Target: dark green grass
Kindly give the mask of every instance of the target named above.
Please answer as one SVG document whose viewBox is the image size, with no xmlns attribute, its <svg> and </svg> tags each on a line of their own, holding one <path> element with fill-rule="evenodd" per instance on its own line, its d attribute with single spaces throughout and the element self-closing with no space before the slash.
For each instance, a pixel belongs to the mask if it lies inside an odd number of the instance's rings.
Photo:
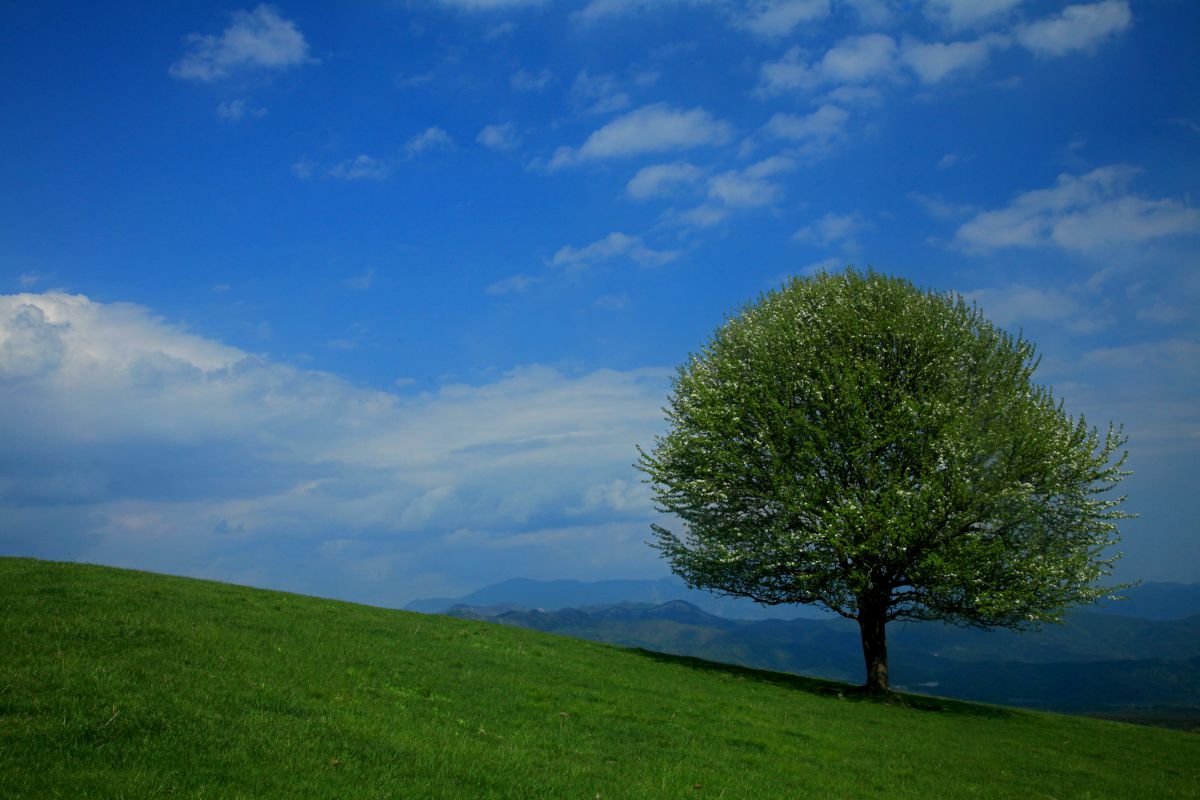
<svg viewBox="0 0 1200 800">
<path fill-rule="evenodd" d="M 623 649 L 502 626 L 386 610 L 233 586 L 95 567 L 0 558 L 0 797 L 383 798 L 1020 798 L 1196 797 L 1200 792 L 1200 736 L 1172 731 L 924 698 L 889 704 L 840 696 L 838 684 Z"/>
</svg>

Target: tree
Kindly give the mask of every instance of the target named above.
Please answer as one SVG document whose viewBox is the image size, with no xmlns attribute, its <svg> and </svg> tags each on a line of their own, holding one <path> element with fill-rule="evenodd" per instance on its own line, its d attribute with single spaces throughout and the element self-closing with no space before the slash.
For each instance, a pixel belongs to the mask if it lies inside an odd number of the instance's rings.
<svg viewBox="0 0 1200 800">
<path fill-rule="evenodd" d="M 638 458 L 659 510 L 674 515 L 686 526 L 680 534 L 655 524 L 653 543 L 687 585 L 769 604 L 814 603 L 859 623 L 869 693 L 888 693 L 886 626 L 891 620 L 940 620 L 967 626 L 1021 629 L 1060 619 L 1069 605 L 1093 602 L 1117 587 L 1097 587 L 1119 556 L 1108 549 L 1120 539 L 1115 521 L 1131 516 L 1116 508 L 1124 499 L 1103 496 L 1123 478 L 1125 435 L 1110 424 L 1104 437 L 1066 414 L 1049 390 L 1031 382 L 1037 363 L 1034 345 L 997 328 L 961 298 L 920 290 L 904 279 L 851 270 L 791 281 L 728 318 L 699 353 L 678 369 L 666 410 L 670 430 Z"/>
</svg>

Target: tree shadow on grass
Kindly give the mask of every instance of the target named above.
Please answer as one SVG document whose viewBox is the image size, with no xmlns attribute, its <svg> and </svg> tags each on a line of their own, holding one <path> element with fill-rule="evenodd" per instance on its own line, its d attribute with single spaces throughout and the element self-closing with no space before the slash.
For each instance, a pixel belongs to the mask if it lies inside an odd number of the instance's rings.
<svg viewBox="0 0 1200 800">
<path fill-rule="evenodd" d="M 743 680 L 769 684 L 826 698 L 833 698 L 856 703 L 862 702 L 896 706 L 926 712 L 941 712 L 964 716 L 1001 719 L 1014 717 L 1019 712 L 1008 708 L 960 701 L 935 696 L 897 692 L 882 696 L 865 694 L 859 686 L 831 680 L 710 661 L 690 656 L 673 655 L 637 647 L 629 649 L 638 655 L 660 662 L 706 672 L 717 673 Z"/>
</svg>

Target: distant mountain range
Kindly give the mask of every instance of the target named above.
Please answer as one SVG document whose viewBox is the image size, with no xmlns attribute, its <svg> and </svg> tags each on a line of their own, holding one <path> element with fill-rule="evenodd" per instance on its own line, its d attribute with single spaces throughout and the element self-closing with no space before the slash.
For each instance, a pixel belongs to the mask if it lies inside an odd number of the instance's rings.
<svg viewBox="0 0 1200 800">
<path fill-rule="evenodd" d="M 612 580 L 593 582 L 570 580 L 541 581 L 519 578 L 491 585 L 459 598 L 436 598 L 413 600 L 404 609 L 426 613 L 443 613 L 455 606 L 493 607 L 507 604 L 528 609 L 554 610 L 626 603 L 660 604 L 675 600 L 683 600 L 711 614 L 732 619 L 806 618 L 815 619 L 827 618 L 831 615 L 809 606 L 798 605 L 765 607 L 747 599 L 721 597 L 708 592 L 688 589 L 682 581 L 673 576 L 655 580 Z"/>
<path fill-rule="evenodd" d="M 689 589 L 676 577 L 670 576 L 655 580 L 612 580 L 593 582 L 570 580 L 541 581 L 518 578 L 491 585 L 457 598 L 434 598 L 414 600 L 405 606 L 406 610 L 428 613 L 443 613 L 455 606 L 493 607 L 507 604 L 528 609 L 556 610 L 627 603 L 662 604 L 674 600 L 682 600 L 710 614 L 731 619 L 755 620 L 776 619 L 829 619 L 834 616 L 808 605 L 763 606 L 747 599 L 722 597 L 708 592 Z M 1087 610 L 1092 612 L 1160 621 L 1185 618 L 1200 613 L 1200 583 L 1146 583 L 1123 592 L 1126 599 L 1119 601 L 1106 601 Z"/>
<path fill-rule="evenodd" d="M 1129 599 L 1071 612 L 1063 625 L 1048 626 L 1039 632 L 983 631 L 932 623 L 894 623 L 888 628 L 892 683 L 899 688 L 957 698 L 1053 710 L 1095 714 L 1194 728 L 1200 727 L 1200 584 L 1147 584 L 1125 592 Z M 409 609 L 483 620 L 668 653 L 853 682 L 861 681 L 863 667 L 857 626 L 851 621 L 832 616 L 784 619 L 778 610 L 689 590 L 670 578 L 657 581 L 508 581 L 453 600 L 428 600 L 411 603 Z"/>
</svg>

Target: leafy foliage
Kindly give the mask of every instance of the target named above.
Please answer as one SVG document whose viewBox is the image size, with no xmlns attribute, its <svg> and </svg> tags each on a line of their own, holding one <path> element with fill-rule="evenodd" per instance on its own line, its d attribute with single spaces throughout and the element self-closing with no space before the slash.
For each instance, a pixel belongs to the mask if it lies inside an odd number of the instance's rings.
<svg viewBox="0 0 1200 800">
<path fill-rule="evenodd" d="M 667 410 L 670 429 L 638 463 L 654 487 L 658 508 L 681 519 L 687 528 L 681 535 L 656 524 L 656 546 L 689 585 L 752 598 L 766 604 L 813 603 L 862 622 L 934 618 L 981 627 L 1017 627 L 1059 620 L 1066 605 L 1093 601 L 1111 590 L 1096 585 L 1112 569 L 1121 499 L 1104 496 L 1122 477 L 1124 435 L 1110 425 L 1103 439 L 1031 379 L 1038 363 L 1032 343 L 1001 331 L 961 298 L 921 291 L 903 279 L 851 270 L 791 281 L 728 319 L 701 351 L 678 370 Z"/>
</svg>

